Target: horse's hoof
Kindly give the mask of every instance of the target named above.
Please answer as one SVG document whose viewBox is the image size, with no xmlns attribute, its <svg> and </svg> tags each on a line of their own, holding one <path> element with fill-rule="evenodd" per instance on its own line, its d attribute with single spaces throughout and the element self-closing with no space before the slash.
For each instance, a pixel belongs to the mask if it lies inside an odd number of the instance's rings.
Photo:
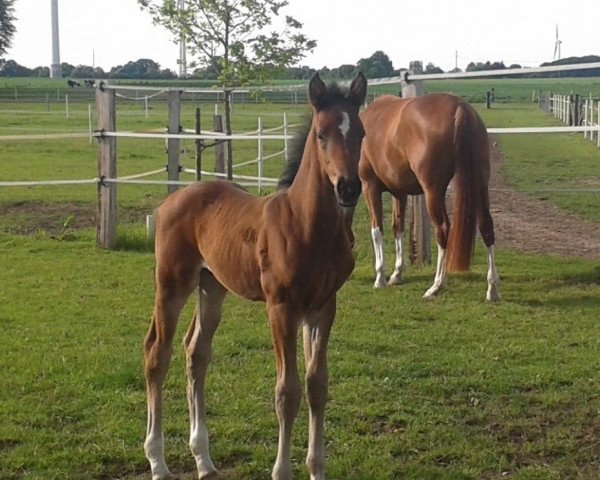
<svg viewBox="0 0 600 480">
<path fill-rule="evenodd" d="M 170 472 L 165 472 L 167 473 L 156 474 L 152 475 L 152 480 L 174 480 L 177 478 Z"/>
<path fill-rule="evenodd" d="M 486 301 L 491 302 L 499 302 L 501 298 L 500 295 L 497 290 L 495 290 L 491 292 L 488 291 L 486 297 Z"/>
<path fill-rule="evenodd" d="M 430 288 L 430 289 L 426 291 L 422 298 L 426 300 L 430 300 L 433 299 L 439 295 L 443 290 L 442 288 Z"/>
<path fill-rule="evenodd" d="M 389 278 L 388 284 L 389 286 L 400 285 L 401 285 L 407 282 L 400 276 L 391 275 L 393 276 Z"/>
<path fill-rule="evenodd" d="M 219 475 L 217 471 L 213 471 L 201 475 L 199 476 L 199 480 L 217 480 L 219 477 Z"/>
<path fill-rule="evenodd" d="M 387 285 L 385 281 L 375 281 L 374 285 L 373 286 L 374 289 L 381 289 L 386 288 Z"/>
</svg>

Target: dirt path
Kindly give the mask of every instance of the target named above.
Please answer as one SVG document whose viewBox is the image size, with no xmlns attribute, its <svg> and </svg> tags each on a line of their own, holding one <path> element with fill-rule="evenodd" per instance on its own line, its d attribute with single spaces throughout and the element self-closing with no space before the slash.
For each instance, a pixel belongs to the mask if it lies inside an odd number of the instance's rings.
<svg viewBox="0 0 600 480">
<path fill-rule="evenodd" d="M 494 138 L 492 138 L 491 157 L 491 179 L 490 184 L 491 210 L 495 225 L 497 245 L 501 248 L 509 248 L 525 252 L 545 253 L 596 260 L 600 259 L 600 224 L 585 221 L 573 215 L 566 214 L 549 204 L 509 188 L 501 174 L 504 158 L 498 147 Z"/>
</svg>

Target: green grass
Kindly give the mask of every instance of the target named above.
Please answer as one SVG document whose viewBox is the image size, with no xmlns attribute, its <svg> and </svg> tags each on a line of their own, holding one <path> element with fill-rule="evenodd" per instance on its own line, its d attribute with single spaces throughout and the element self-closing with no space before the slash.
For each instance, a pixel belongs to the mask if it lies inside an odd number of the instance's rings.
<svg viewBox="0 0 600 480">
<path fill-rule="evenodd" d="M 329 478 L 357 479 L 435 478 L 448 479 L 514 478 L 595 478 L 599 467 L 600 397 L 597 392 L 600 342 L 600 271 L 595 263 L 498 251 L 503 299 L 499 305 L 485 304 L 485 258 L 479 249 L 472 274 L 450 278 L 449 291 L 431 303 L 419 298 L 433 280 L 433 267 L 409 271 L 407 285 L 382 291 L 372 290 L 371 246 L 362 203 L 357 222 L 358 268 L 339 294 L 339 309 L 330 346 L 331 385 L 326 430 Z M 149 472 L 141 447 L 145 428 L 145 399 L 140 346 L 152 313 L 152 254 L 133 250 L 104 251 L 94 248 L 92 232 L 78 231 L 65 242 L 40 235 L 29 237 L 0 235 L 1 250 L 11 254 L 0 256 L 0 322 L 4 347 L 0 351 L 2 386 L 0 390 L 0 479 L 94 479 L 134 477 Z M 208 419 L 214 461 L 232 479 L 261 479 L 267 477 L 274 460 L 277 429 L 272 403 L 274 364 L 263 306 L 228 296 L 223 323 L 216 337 L 214 359 L 207 385 Z M 165 429 L 168 462 L 176 472 L 193 472 L 194 464 L 187 447 L 187 407 L 181 348 L 177 349 L 165 389 Z M 306 406 L 302 408 L 295 432 L 293 452 L 296 474 L 302 479 L 306 440 Z M 179 343 L 191 312 L 186 309 L 175 343 Z"/>
<path fill-rule="evenodd" d="M 495 306 L 485 303 L 485 254 L 478 246 L 473 273 L 451 277 L 448 291 L 431 303 L 420 299 L 435 275 L 432 267 L 408 271 L 406 285 L 381 291 L 373 290 L 372 250 L 365 206 L 361 200 L 356 220 L 357 268 L 339 294 L 338 313 L 330 344 L 330 395 L 326 425 L 328 478 L 367 479 L 596 479 L 600 470 L 600 368 L 600 271 L 597 262 L 497 251 L 503 300 Z M 149 322 L 153 300 L 153 258 L 144 239 L 143 213 L 150 213 L 165 195 L 164 187 L 119 186 L 119 249 L 110 252 L 94 247 L 94 229 L 77 227 L 79 221 L 97 202 L 94 185 L 75 187 L 0 188 L 0 207 L 22 202 L 29 208 L 0 215 L 0 411 L 0 480 L 147 478 L 149 469 L 142 450 L 146 420 L 141 344 Z M 226 302 L 207 385 L 208 421 L 213 459 L 228 479 L 263 479 L 269 476 L 276 452 L 277 424 L 273 409 L 274 361 L 263 306 L 231 297 Z M 500 136 L 506 158 L 505 173 L 514 185 L 526 191 L 582 186 L 598 180 L 599 151 L 581 136 Z M 0 141 L 0 180 L 96 177 L 96 147 L 84 139 L 51 141 Z M 165 430 L 168 463 L 177 473 L 192 473 L 195 465 L 187 447 L 188 421 L 182 351 L 177 347 L 165 389 Z M 46 113 L 44 105 L 14 106 L 0 105 L 0 135 L 87 130 L 87 106 L 75 104 L 68 120 L 61 111 Z M 122 175 L 160 168 L 166 161 L 163 141 L 119 140 L 119 171 Z M 488 126 L 554 125 L 556 121 L 530 104 L 496 104 L 492 110 L 479 109 Z M 167 115 L 164 106 L 155 105 L 147 120 L 139 106 L 124 104 L 118 115 L 119 129 L 144 130 L 165 127 Z M 251 104 L 236 109 L 234 131 L 255 129 L 256 115 L 264 115 L 267 128 L 281 123 L 282 106 Z M 596 197 L 543 193 L 545 199 L 598 222 L 600 209 Z M 293 453 L 296 478 L 305 478 L 306 406 L 302 406 L 295 431 Z M 235 146 L 236 161 L 254 158 L 257 146 Z M 175 341 L 179 344 L 192 310 L 187 306 Z M 183 125 L 192 127 L 193 105 L 184 106 Z M 203 106 L 203 122 L 211 123 L 212 105 Z M 282 163 L 269 164 L 267 175 L 278 176 Z M 386 254 L 391 262 L 392 240 L 386 235 Z M 286 107 L 295 120 L 305 110 Z M 192 164 L 190 145 L 183 164 Z M 281 143 L 273 143 L 267 151 L 280 150 Z"/>
</svg>

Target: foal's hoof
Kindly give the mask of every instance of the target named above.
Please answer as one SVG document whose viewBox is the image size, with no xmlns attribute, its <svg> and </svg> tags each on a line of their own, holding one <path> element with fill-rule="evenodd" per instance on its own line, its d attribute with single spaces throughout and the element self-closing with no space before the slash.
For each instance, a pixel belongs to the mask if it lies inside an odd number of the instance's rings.
<svg viewBox="0 0 600 480">
<path fill-rule="evenodd" d="M 387 285 L 385 281 L 383 280 L 376 280 L 374 283 L 373 288 L 377 289 L 381 289 L 386 288 Z"/>
</svg>

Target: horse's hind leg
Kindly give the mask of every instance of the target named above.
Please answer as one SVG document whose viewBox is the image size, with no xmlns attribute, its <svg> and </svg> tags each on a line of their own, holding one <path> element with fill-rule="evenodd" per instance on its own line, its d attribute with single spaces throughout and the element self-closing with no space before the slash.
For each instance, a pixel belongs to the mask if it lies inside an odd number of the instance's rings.
<svg viewBox="0 0 600 480">
<path fill-rule="evenodd" d="M 161 480 L 171 477 L 164 455 L 164 441 L 162 423 L 162 388 L 168 369 L 172 353 L 172 343 L 179 315 L 189 296 L 197 284 L 198 270 L 194 262 L 189 260 L 193 257 L 171 255 L 168 262 L 163 262 L 161 252 L 165 250 L 158 248 L 157 253 L 155 306 L 152 321 L 144 342 L 144 363 L 147 393 L 148 415 L 147 432 L 144 449 L 151 466 L 153 480 Z M 182 253 L 176 249 L 176 253 Z"/>
<path fill-rule="evenodd" d="M 481 193 L 483 200 L 478 211 L 478 226 L 487 250 L 487 257 L 488 267 L 487 278 L 488 286 L 486 296 L 486 300 L 491 301 L 500 301 L 500 296 L 498 286 L 500 281 L 495 262 L 495 254 L 494 250 L 495 238 L 493 221 L 489 209 L 489 194 L 486 186 Z"/>
<path fill-rule="evenodd" d="M 388 282 L 389 285 L 397 285 L 403 283 L 402 275 L 406 267 L 403 254 L 403 240 L 405 221 L 406 201 L 408 196 L 404 195 L 393 195 L 393 222 L 392 226 L 395 239 L 395 246 L 396 258 L 394 271 L 391 276 Z"/>
<path fill-rule="evenodd" d="M 382 194 L 381 190 L 377 185 L 372 182 L 365 182 L 363 185 L 363 194 L 368 207 L 371 223 L 371 230 L 375 259 L 375 272 L 376 276 L 374 284 L 374 288 L 383 288 L 386 286 L 385 275 L 383 235 L 382 218 L 383 220 Z"/>
<path fill-rule="evenodd" d="M 212 339 L 221 319 L 222 304 L 227 291 L 214 277 L 208 270 L 202 269 L 200 275 L 198 305 L 184 341 L 184 345 L 186 356 L 186 367 L 188 379 L 188 397 L 190 420 L 190 437 L 189 444 L 196 461 L 199 479 L 205 478 L 217 472 L 210 457 L 208 445 L 209 443 L 208 434 L 205 424 L 205 397 L 204 390 L 206 374 L 211 357 Z"/>
<path fill-rule="evenodd" d="M 444 197 L 444 193 L 438 189 L 424 188 L 426 207 L 434 227 L 438 249 L 438 254 L 435 278 L 433 284 L 425 293 L 422 297 L 427 299 L 436 296 L 445 288 L 447 280 L 446 257 L 446 251 L 449 228 L 449 221 L 445 206 Z"/>
<path fill-rule="evenodd" d="M 311 480 L 324 480 L 325 453 L 323 436 L 325 409 L 328 393 L 327 349 L 329 336 L 336 312 L 336 300 L 334 295 L 319 312 L 311 315 L 306 319 L 303 328 L 303 339 L 306 368 L 306 396 L 309 408 L 309 439 L 306 463 Z"/>
</svg>

